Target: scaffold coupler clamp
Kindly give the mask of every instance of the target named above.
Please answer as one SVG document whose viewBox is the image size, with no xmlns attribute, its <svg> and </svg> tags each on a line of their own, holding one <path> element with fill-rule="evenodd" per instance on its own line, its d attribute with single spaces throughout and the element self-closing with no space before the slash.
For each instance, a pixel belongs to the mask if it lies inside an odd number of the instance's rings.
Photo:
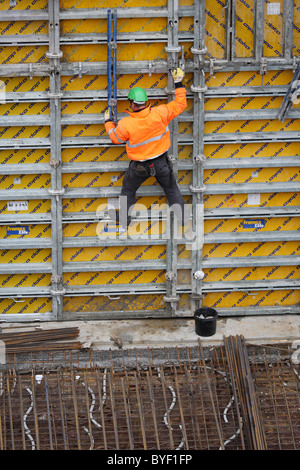
<svg viewBox="0 0 300 470">
<path fill-rule="evenodd" d="M 194 158 L 196 164 L 202 165 L 204 164 L 206 160 L 206 156 L 203 154 L 198 154 L 200 155 L 196 155 Z"/>
<path fill-rule="evenodd" d="M 168 68 L 169 72 L 173 73 L 173 70 L 177 68 L 178 60 L 176 57 L 176 53 L 177 55 L 181 50 L 181 46 L 177 45 L 167 45 L 169 46 L 165 46 L 165 50 L 168 54 Z"/>
<path fill-rule="evenodd" d="M 171 290 L 174 290 L 176 287 L 176 273 L 175 273 L 172 271 L 167 271 L 165 275 L 166 281 L 171 284 Z M 167 302 L 174 303 L 172 302 L 177 302 L 179 301 L 179 297 L 175 295 L 166 296 L 168 295 L 164 296 L 164 301 Z"/>
<path fill-rule="evenodd" d="M 60 67 L 60 61 L 63 55 L 63 53 L 62 51 L 56 52 L 47 51 L 46 53 L 46 57 L 51 61 L 53 61 L 53 65 L 56 70 Z"/>
<path fill-rule="evenodd" d="M 294 340 L 291 346 L 292 349 L 295 350 L 292 355 L 291 359 L 293 363 L 294 364 L 299 365 L 300 363 L 300 341 L 298 340 L 295 341 Z"/>
<path fill-rule="evenodd" d="M 206 188 L 206 186 L 204 185 L 200 187 L 201 186 L 196 186 L 190 185 L 190 188 L 191 192 L 196 193 L 201 193 L 205 192 Z"/>
<path fill-rule="evenodd" d="M 208 52 L 206 45 L 204 48 L 200 49 L 201 48 L 197 48 L 191 47 L 190 51 L 191 49 L 192 54 L 201 56 L 202 59 L 202 57 L 204 58 L 207 53 L 207 50 Z"/>
<path fill-rule="evenodd" d="M 48 95 L 49 99 L 53 99 L 56 107 L 58 106 L 59 102 L 59 100 L 61 100 L 63 96 L 63 93 L 53 93 L 49 92 Z"/>
<path fill-rule="evenodd" d="M 206 85 L 202 87 L 203 86 L 199 86 L 191 85 L 191 91 L 194 93 L 198 93 L 199 97 L 200 100 L 203 92 L 204 94 L 207 90 L 208 89 Z"/>
<path fill-rule="evenodd" d="M 266 73 L 267 73 L 267 59 L 263 57 L 262 59 L 261 57 L 260 71 L 261 77 L 262 75 L 261 82 L 261 86 L 263 86 L 263 78 Z"/>
<path fill-rule="evenodd" d="M 48 189 L 48 191 L 51 196 L 55 196 L 57 201 L 58 201 L 60 196 L 61 196 L 65 193 L 65 189 L 63 188 L 59 189 Z"/>
</svg>

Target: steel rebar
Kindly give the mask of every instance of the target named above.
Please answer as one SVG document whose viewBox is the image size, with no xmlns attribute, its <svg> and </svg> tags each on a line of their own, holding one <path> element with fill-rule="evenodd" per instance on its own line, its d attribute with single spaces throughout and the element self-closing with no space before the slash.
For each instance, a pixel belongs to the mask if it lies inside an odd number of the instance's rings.
<svg viewBox="0 0 300 470">
<path fill-rule="evenodd" d="M 300 449 L 299 404 L 300 400 L 299 379 L 291 366 L 289 356 L 282 348 L 270 353 L 266 346 L 254 348 L 246 345 L 243 338 L 224 338 L 224 346 L 212 348 L 208 351 L 200 347 L 186 349 L 162 350 L 159 363 L 154 359 L 155 352 L 148 353 L 148 363 L 142 365 L 141 353 L 137 352 L 134 360 L 128 351 L 122 351 L 120 364 L 116 367 L 117 356 L 110 352 L 110 365 L 101 366 L 99 360 L 92 356 L 83 366 L 80 361 L 80 353 L 67 351 L 59 354 L 60 360 L 56 368 L 56 353 L 20 355 L 13 357 L 0 376 L 0 450 L 19 450 L 126 449 L 214 450 L 223 449 Z"/>
</svg>

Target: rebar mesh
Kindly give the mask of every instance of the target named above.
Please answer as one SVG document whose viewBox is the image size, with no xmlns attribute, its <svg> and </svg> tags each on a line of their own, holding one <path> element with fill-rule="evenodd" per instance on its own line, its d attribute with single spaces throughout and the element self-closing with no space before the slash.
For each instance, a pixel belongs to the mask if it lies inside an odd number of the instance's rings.
<svg viewBox="0 0 300 470">
<path fill-rule="evenodd" d="M 77 362 L 66 355 L 58 361 L 54 353 L 42 361 L 31 354 L 24 367 L 25 360 L 13 358 L 0 373 L 0 449 L 42 449 L 99 449 L 197 450 L 206 449 L 211 450 L 224 449 L 233 450 L 250 448 L 241 403 L 240 388 L 233 385 L 226 345 L 203 350 L 200 344 L 199 347 L 164 349 L 159 360 L 152 360 L 155 352 L 148 350 L 148 360 L 141 362 L 137 356 L 135 362 L 127 361 L 123 350 L 119 365 L 113 360 L 105 364 L 92 351 L 83 366 L 79 353 Z M 291 361 L 291 355 L 287 347 L 247 346 L 248 357 L 260 422 L 267 449 L 300 449 L 300 418 L 299 369 Z"/>
</svg>

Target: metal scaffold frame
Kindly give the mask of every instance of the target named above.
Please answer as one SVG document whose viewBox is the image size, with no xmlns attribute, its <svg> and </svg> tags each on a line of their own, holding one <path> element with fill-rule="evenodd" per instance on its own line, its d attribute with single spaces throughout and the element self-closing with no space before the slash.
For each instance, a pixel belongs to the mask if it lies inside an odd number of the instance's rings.
<svg viewBox="0 0 300 470">
<path fill-rule="evenodd" d="M 108 36 L 101 33 L 86 34 L 82 33 L 60 34 L 60 21 L 71 19 L 107 19 L 107 8 L 60 10 L 58 1 L 48 0 L 48 10 L 17 10 L 1 11 L 1 21 L 46 20 L 49 24 L 49 34 L 11 36 L 3 35 L 0 40 L 2 46 L 19 45 L 47 45 L 49 49 L 47 53 L 48 62 L 34 63 L 0 64 L 0 77 L 49 77 L 49 92 L 7 92 L 6 103 L 41 102 L 50 103 L 50 115 L 0 116 L 0 127 L 41 125 L 49 127 L 50 132 L 47 138 L 0 139 L 0 150 L 17 149 L 49 149 L 51 154 L 50 163 L 23 164 L 23 174 L 50 174 L 52 189 L 0 190 L 0 200 L 46 199 L 51 201 L 51 213 L 27 214 L 0 214 L 0 224 L 45 223 L 51 224 L 51 238 L 27 239 L 22 240 L 22 248 L 47 248 L 52 250 L 52 262 L 27 263 L 26 273 L 51 273 L 51 286 L 21 288 L 5 287 L 1 289 L 0 296 L 5 298 L 52 297 L 52 312 L 44 314 L 33 313 L 1 315 L 3 321 L 14 321 L 110 318 L 144 317 L 145 311 L 123 312 L 90 312 L 75 314 L 64 313 L 63 302 L 65 296 L 85 296 L 142 295 L 146 293 L 163 294 L 166 308 L 147 311 L 147 317 L 186 316 L 178 307 L 180 294 L 189 294 L 191 304 L 190 313 L 202 304 L 203 295 L 210 292 L 299 289 L 299 281 L 292 279 L 273 281 L 202 282 L 201 273 L 203 269 L 231 266 L 232 258 L 203 258 L 202 249 L 205 243 L 253 242 L 253 233 L 204 233 L 204 220 L 245 217 L 282 217 L 283 207 L 204 209 L 204 195 L 299 192 L 298 181 L 234 184 L 204 184 L 204 170 L 219 168 L 237 168 L 234 159 L 206 159 L 204 145 L 271 142 L 300 142 L 300 131 L 221 133 L 213 134 L 205 133 L 204 126 L 207 121 L 277 119 L 277 110 L 270 110 L 204 111 L 205 98 L 274 96 L 285 96 L 289 90 L 288 86 L 264 86 L 263 81 L 266 72 L 272 70 L 297 70 L 300 59 L 292 54 L 293 38 L 293 0 L 286 0 L 284 11 L 284 36 L 282 57 L 264 57 L 264 0 L 255 1 L 255 45 L 253 57 L 242 58 L 236 57 L 235 40 L 236 0 L 228 0 L 223 10 L 226 35 L 224 57 L 219 59 L 209 56 L 206 46 L 205 25 L 206 1 L 195 0 L 192 7 L 181 7 L 178 0 L 168 0 L 166 8 L 120 8 L 114 16 L 116 33 L 116 18 L 167 18 L 167 31 L 159 33 L 119 33 L 110 40 L 114 67 L 113 81 L 116 85 L 116 74 L 145 74 L 168 73 L 168 89 L 153 88 L 146 90 L 150 98 L 173 100 L 173 84 L 170 71 L 179 65 L 193 75 L 193 84 L 187 88 L 188 97 L 193 103 L 193 110 L 184 112 L 171 123 L 171 147 L 169 155 L 174 165 L 175 174 L 180 170 L 192 170 L 192 184 L 180 186 L 183 195 L 192 199 L 192 222 L 199 248 L 189 260 L 178 260 L 178 246 L 182 241 L 170 236 L 166 243 L 160 238 L 150 243 L 166 245 L 166 260 L 123 261 L 118 263 L 112 262 L 63 262 L 63 248 L 100 247 L 108 243 L 95 237 L 75 238 L 63 236 L 62 227 L 65 223 L 98 221 L 95 212 L 63 213 L 63 198 L 119 197 L 119 189 L 115 187 L 64 188 L 62 182 L 63 173 L 112 172 L 126 171 L 128 162 L 101 161 L 90 163 L 62 163 L 62 150 L 69 148 L 110 147 L 110 137 L 62 137 L 62 125 L 104 124 L 103 116 L 95 114 L 61 114 L 61 103 L 65 101 L 108 101 L 107 90 L 61 91 L 61 80 L 63 76 L 107 75 L 112 65 L 105 62 L 62 62 L 61 46 L 73 44 L 107 44 Z M 166 269 L 166 284 L 148 286 L 144 284 L 65 287 L 63 283 L 63 274 L 69 272 L 113 271 L 117 270 Z M 166 43 L 167 60 L 151 61 L 117 61 L 114 43 L 125 44 L 132 42 L 134 35 L 134 42 L 157 41 Z M 220 71 L 255 71 L 261 73 L 262 86 L 223 87 L 206 87 L 205 74 L 213 75 Z M 279 165 L 284 168 L 298 166 L 298 156 L 292 155 L 278 158 L 239 158 L 239 168 L 275 167 Z M 299 231 L 287 231 L 255 233 L 255 241 L 300 241 Z M 234 265 L 238 267 L 273 266 L 273 259 L 252 256 L 235 258 Z M 257 308 L 250 314 L 300 313 L 299 306 Z M 299 264 L 300 256 L 276 256 L 277 266 L 295 266 Z M 0 274 L 24 272 L 24 264 L 0 264 Z M 178 145 L 192 145 L 192 160 L 178 160 Z M 194 17 L 194 31 L 180 31 L 178 26 L 180 18 Z M 116 100 L 126 98 L 128 90 L 114 88 L 109 105 L 116 109 Z M 179 285 L 178 280 L 178 269 L 191 271 L 190 285 Z M 144 241 L 119 239 L 110 241 L 110 246 L 143 245 Z M 19 174 L 19 165 L 5 164 L 0 169 L 0 174 Z M 0 249 L 16 249 L 21 245 L 16 240 L 1 239 Z M 193 121 L 193 134 L 179 134 L 179 123 Z M 158 187 L 143 186 L 139 194 L 145 196 L 164 193 Z M 224 316 L 248 314 L 247 308 L 225 309 L 220 310 Z M 299 206 L 284 207 L 284 214 L 293 217 L 299 216 Z M 192 41 L 192 60 L 185 60 L 184 44 Z M 299 110 L 287 108 L 285 117 L 299 119 Z M 171 224 L 171 234 L 176 229 Z"/>
</svg>

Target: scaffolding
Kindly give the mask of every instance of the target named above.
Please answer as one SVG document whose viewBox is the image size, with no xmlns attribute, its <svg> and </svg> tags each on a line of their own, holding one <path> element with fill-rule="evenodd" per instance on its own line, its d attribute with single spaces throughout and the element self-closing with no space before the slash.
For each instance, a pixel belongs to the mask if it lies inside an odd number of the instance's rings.
<svg viewBox="0 0 300 470">
<path fill-rule="evenodd" d="M 61 107 L 66 102 L 90 101 L 113 104 L 126 98 L 128 90 L 120 88 L 109 98 L 106 90 L 63 90 L 61 83 L 63 77 L 109 76 L 106 61 L 68 61 L 63 58 L 62 48 L 66 46 L 107 45 L 107 33 L 61 33 L 61 23 L 70 20 L 107 20 L 107 8 L 63 9 L 58 1 L 49 0 L 47 9 L 31 10 L 11 8 L 1 11 L 1 22 L 46 21 L 49 34 L 1 35 L 0 47 L 47 46 L 46 62 L 0 63 L 0 77 L 49 77 L 49 90 L 40 92 L 18 91 L 5 93 L 6 103 L 44 103 L 50 105 L 50 113 L 38 115 L 0 116 L 0 126 L 5 127 L 42 125 L 49 128 L 49 137 L 0 139 L 0 151 L 29 149 L 49 151 L 51 156 L 49 163 L 29 163 L 21 167 L 24 175 L 47 174 L 51 180 L 51 187 L 0 190 L 0 200 L 6 202 L 42 200 L 50 203 L 50 211 L 25 213 L 16 206 L 14 213 L 0 213 L 0 223 L 9 225 L 46 224 L 51 225 L 51 236 L 38 238 L 25 237 L 22 241 L 22 248 L 51 250 L 51 258 L 44 262 L 17 263 L 5 262 L 0 265 L 0 275 L 39 274 L 51 277 L 49 285 L 37 284 L 20 286 L 1 285 L 0 298 L 21 301 L 32 298 L 46 298 L 51 300 L 51 308 L 41 313 L 29 309 L 24 313 L 2 313 L 1 319 L 14 321 L 84 319 L 115 318 L 173 317 L 188 316 L 201 305 L 206 295 L 217 293 L 239 293 L 246 296 L 261 292 L 300 292 L 297 274 L 255 280 L 243 276 L 238 280 L 225 279 L 208 282 L 196 274 L 204 270 L 258 268 L 289 267 L 293 274 L 298 268 L 300 259 L 298 253 L 274 256 L 230 256 L 208 257 L 203 255 L 203 245 L 275 242 L 280 243 L 299 242 L 299 229 L 243 232 L 232 231 L 204 233 L 204 222 L 209 221 L 245 219 L 250 225 L 261 219 L 287 217 L 295 220 L 299 215 L 299 205 L 249 206 L 204 208 L 204 197 L 224 195 L 278 195 L 286 193 L 294 198 L 299 192 L 298 180 L 205 184 L 204 171 L 223 169 L 286 169 L 298 167 L 299 155 L 293 154 L 274 157 L 206 158 L 204 147 L 230 145 L 300 143 L 300 130 L 279 130 L 259 132 L 205 132 L 205 123 L 276 119 L 278 109 L 204 110 L 205 99 L 285 97 L 289 85 L 265 85 L 264 80 L 268 72 L 277 70 L 296 72 L 300 57 L 294 54 L 293 28 L 294 0 L 285 1 L 282 13 L 282 53 L 277 58 L 265 54 L 264 22 L 266 14 L 264 0 L 256 0 L 253 12 L 253 53 L 240 57 L 235 31 L 238 27 L 240 3 L 233 0 L 228 1 L 222 10 L 224 38 L 223 56 L 215 57 L 207 50 L 206 21 L 210 8 L 210 1 L 195 0 L 191 6 L 182 6 L 178 0 L 171 0 L 161 7 L 118 7 L 115 17 L 114 37 L 109 42 L 112 47 L 114 70 L 113 81 L 116 86 L 117 75 L 137 75 L 168 74 L 167 89 L 156 87 L 147 90 L 150 99 L 173 100 L 171 69 L 179 65 L 193 78 L 188 85 L 188 98 L 193 104 L 192 109 L 172 122 L 170 158 L 173 162 L 176 175 L 180 171 L 192 172 L 191 183 L 180 185 L 184 196 L 191 201 L 193 230 L 197 238 L 197 248 L 188 259 L 178 257 L 180 247 L 190 241 L 183 238 L 170 237 L 167 241 L 159 236 L 150 242 L 153 246 L 165 246 L 166 256 L 159 259 L 150 259 L 69 262 L 63 259 L 63 250 L 108 246 L 133 247 L 145 244 L 143 240 L 101 240 L 95 236 L 77 237 L 63 235 L 63 224 L 96 223 L 98 219 L 95 211 L 63 211 L 64 200 L 77 198 L 94 200 L 100 197 L 115 198 L 119 196 L 119 187 L 64 187 L 61 180 L 67 173 L 84 174 L 90 172 L 123 172 L 128 164 L 122 161 L 63 162 L 62 151 L 68 149 L 108 149 L 111 145 L 108 136 L 62 136 L 62 126 L 103 124 L 103 114 L 62 114 Z M 67 273 L 130 272 L 161 270 L 165 272 L 165 283 L 139 282 L 68 285 L 63 278 Z M 165 44 L 166 60 L 117 60 L 115 47 L 148 42 Z M 300 313 L 297 301 L 286 306 L 275 301 L 265 306 L 257 302 L 255 307 L 221 306 L 218 314 L 225 315 Z M 213 77 L 218 73 L 233 74 L 245 71 L 261 75 L 261 86 L 206 86 L 206 76 Z M 166 19 L 166 30 L 134 33 L 116 31 L 117 19 L 133 21 L 139 18 Z M 124 299 L 125 310 L 116 302 L 105 308 L 70 311 L 64 305 L 65 299 L 78 297 Z M 161 298 L 159 307 L 130 309 L 133 297 L 151 295 Z M 4 237 L 0 242 L 2 251 L 20 249 L 20 240 Z M 20 165 L 5 163 L 0 169 L 2 175 L 19 175 Z M 161 196 L 161 189 L 144 185 L 138 194 L 142 196 Z M 191 159 L 178 160 L 178 146 L 192 146 Z M 192 28 L 184 31 L 178 27 L 181 18 L 192 18 Z M 180 124 L 192 122 L 192 133 L 178 132 Z M 299 109 L 289 109 L 285 117 L 299 119 Z M 188 280 L 181 281 L 182 274 L 187 272 Z M 185 44 L 191 45 L 187 59 Z M 189 299 L 180 304 L 180 298 Z"/>
</svg>

